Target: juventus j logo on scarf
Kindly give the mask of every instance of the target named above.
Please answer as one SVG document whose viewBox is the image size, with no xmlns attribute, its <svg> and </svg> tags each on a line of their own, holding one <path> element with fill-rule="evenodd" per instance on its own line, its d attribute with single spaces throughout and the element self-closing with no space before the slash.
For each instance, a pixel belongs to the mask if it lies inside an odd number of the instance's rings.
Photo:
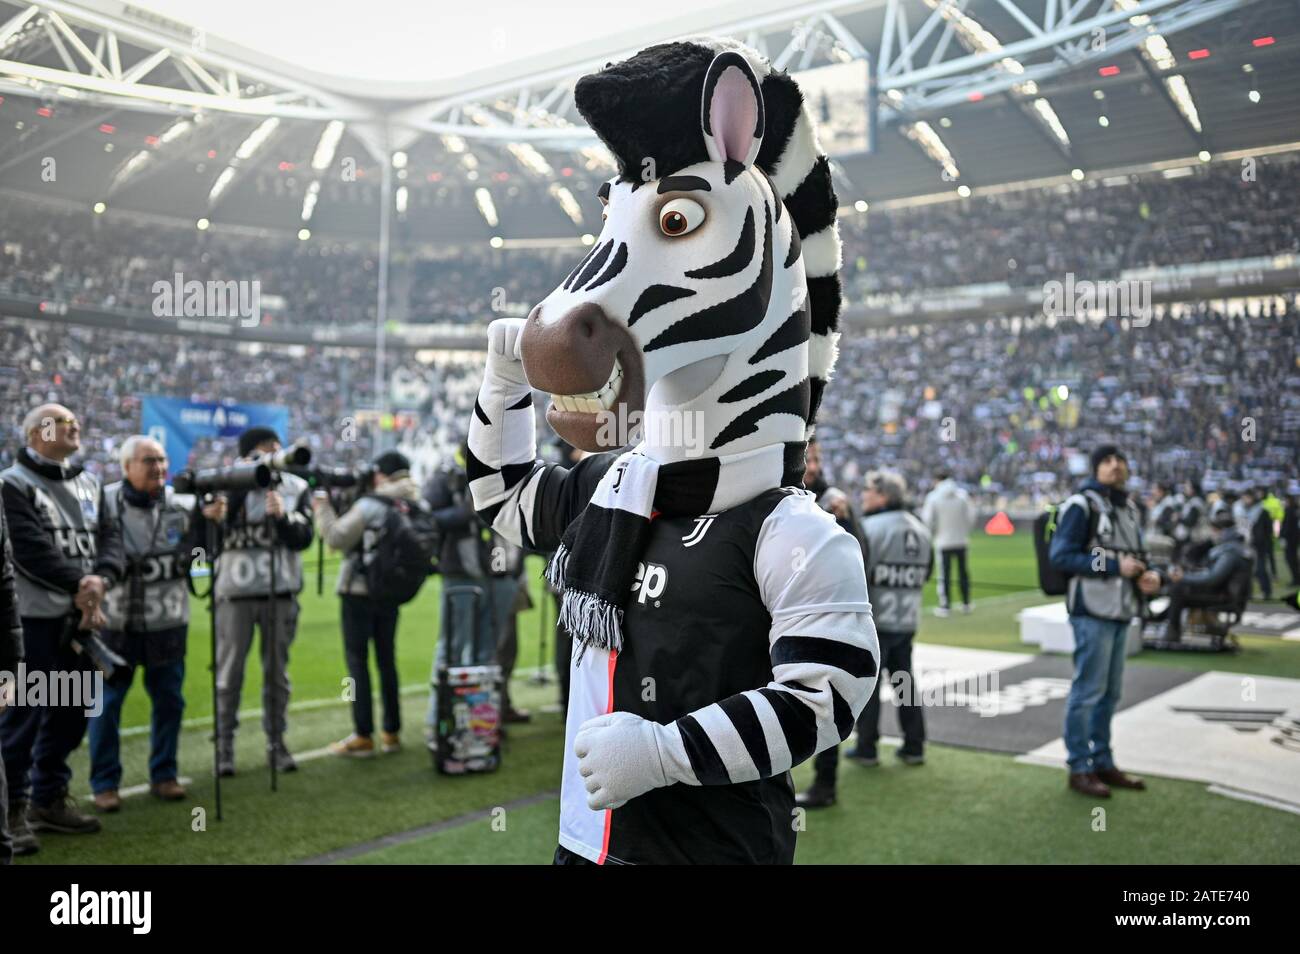
<svg viewBox="0 0 1300 954">
<path fill-rule="evenodd" d="M 625 606 L 650 534 L 651 521 L 655 515 L 694 516 L 730 509 L 776 486 L 800 486 L 804 467 L 804 441 L 766 446 L 736 455 L 685 460 L 661 465 L 645 455 L 640 447 L 621 455 L 602 477 L 589 504 L 568 527 L 545 572 L 546 581 L 563 594 L 559 621 L 580 645 L 579 659 L 589 645 L 616 652 L 622 649 Z"/>
</svg>

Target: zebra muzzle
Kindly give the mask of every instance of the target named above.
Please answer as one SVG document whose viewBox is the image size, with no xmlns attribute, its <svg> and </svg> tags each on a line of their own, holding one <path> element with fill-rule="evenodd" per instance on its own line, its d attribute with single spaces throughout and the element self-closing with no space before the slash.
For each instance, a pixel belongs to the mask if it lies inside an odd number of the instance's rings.
<svg viewBox="0 0 1300 954">
<path fill-rule="evenodd" d="M 632 441 L 627 422 L 639 420 L 645 401 L 644 364 L 639 347 L 627 328 L 609 317 L 598 304 L 587 302 L 572 308 L 555 321 L 544 321 L 540 305 L 534 308 L 524 328 L 521 350 L 525 373 L 532 387 L 551 393 L 546 419 L 557 434 L 574 446 L 591 452 L 617 449 Z"/>
</svg>

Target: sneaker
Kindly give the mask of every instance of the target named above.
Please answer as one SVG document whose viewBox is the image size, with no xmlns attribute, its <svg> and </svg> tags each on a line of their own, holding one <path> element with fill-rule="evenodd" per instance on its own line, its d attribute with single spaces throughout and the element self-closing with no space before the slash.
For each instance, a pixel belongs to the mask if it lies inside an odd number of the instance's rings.
<svg viewBox="0 0 1300 954">
<path fill-rule="evenodd" d="M 796 805 L 808 809 L 819 809 L 833 806 L 836 802 L 835 788 L 831 785 L 815 781 L 807 790 L 796 795 Z"/>
<path fill-rule="evenodd" d="M 370 737 L 353 733 L 341 740 L 330 745 L 329 749 L 334 755 L 355 758 L 365 758 L 372 757 L 375 752 L 374 742 Z"/>
<path fill-rule="evenodd" d="M 936 607 L 933 612 L 936 617 L 943 618 L 948 618 L 950 615 L 950 610 L 946 607 Z"/>
<path fill-rule="evenodd" d="M 391 732 L 381 731 L 381 749 L 384 754 L 393 754 L 401 751 L 401 744 L 399 734 L 395 732 Z"/>
<path fill-rule="evenodd" d="M 95 793 L 93 797 L 93 803 L 97 811 L 104 813 L 114 813 L 120 810 L 122 806 L 122 800 L 116 788 Z"/>
<path fill-rule="evenodd" d="M 913 766 L 920 766 L 925 764 L 925 760 L 923 754 L 919 753 L 910 753 L 898 750 L 895 755 L 904 765 Z"/>
<path fill-rule="evenodd" d="M 99 820 L 93 816 L 84 814 L 77 810 L 74 800 L 65 790 L 55 801 L 45 805 L 32 804 L 29 814 L 33 830 L 55 832 L 67 834 L 87 834 L 99 832 L 102 826 Z"/>
<path fill-rule="evenodd" d="M 973 608 L 972 604 L 968 603 L 963 603 L 961 607 L 961 612 L 965 615 L 969 615 L 973 612 Z"/>
<path fill-rule="evenodd" d="M 7 816 L 7 825 L 11 839 L 14 856 L 25 856 L 33 854 L 39 851 L 40 843 L 30 824 L 29 817 L 29 807 L 27 802 L 14 802 L 9 805 Z"/>
<path fill-rule="evenodd" d="M 295 760 L 283 742 L 277 742 L 267 746 L 268 760 L 274 759 L 276 771 L 280 773 L 289 773 L 297 771 L 298 766 Z"/>
<path fill-rule="evenodd" d="M 873 750 L 867 751 L 853 751 L 844 755 L 847 760 L 864 767 L 877 767 L 880 763 L 877 753 Z"/>
</svg>

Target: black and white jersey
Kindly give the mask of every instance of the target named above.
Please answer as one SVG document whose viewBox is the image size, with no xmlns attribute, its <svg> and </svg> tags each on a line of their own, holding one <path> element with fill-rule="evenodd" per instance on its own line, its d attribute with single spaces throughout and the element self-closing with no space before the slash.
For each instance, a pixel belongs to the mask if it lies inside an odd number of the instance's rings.
<svg viewBox="0 0 1300 954">
<path fill-rule="evenodd" d="M 775 488 L 736 508 L 700 517 L 657 517 L 624 613 L 624 649 L 616 654 L 591 647 L 572 661 L 562 794 L 560 842 L 568 850 L 600 863 L 791 863 L 797 830 L 789 768 L 847 737 L 875 679 L 878 653 L 859 545 L 803 489 Z M 578 728 L 591 717 L 622 710 L 680 730 L 669 735 L 682 749 L 676 761 L 690 765 L 698 784 L 676 784 L 649 792 L 612 811 L 591 811 L 572 747 Z M 540 465 L 528 481 L 535 484 L 534 506 L 526 522 L 535 545 L 549 550 L 587 501 L 616 454 L 588 457 L 570 471 Z"/>
</svg>

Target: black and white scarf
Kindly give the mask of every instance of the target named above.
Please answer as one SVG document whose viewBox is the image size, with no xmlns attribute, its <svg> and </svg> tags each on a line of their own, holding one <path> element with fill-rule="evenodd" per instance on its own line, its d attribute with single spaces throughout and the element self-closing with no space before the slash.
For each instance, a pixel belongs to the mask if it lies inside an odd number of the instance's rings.
<svg viewBox="0 0 1300 954">
<path fill-rule="evenodd" d="M 720 512 L 744 503 L 777 486 L 801 486 L 806 445 L 802 442 L 771 445 L 731 456 L 697 458 L 663 465 L 646 456 L 640 447 L 622 454 L 603 475 L 588 505 L 563 533 L 561 544 L 547 565 L 544 577 L 562 596 L 559 621 L 580 645 L 579 657 L 589 645 L 617 652 L 622 649 L 624 608 L 650 535 L 651 520 L 658 515 L 693 516 Z"/>
</svg>

